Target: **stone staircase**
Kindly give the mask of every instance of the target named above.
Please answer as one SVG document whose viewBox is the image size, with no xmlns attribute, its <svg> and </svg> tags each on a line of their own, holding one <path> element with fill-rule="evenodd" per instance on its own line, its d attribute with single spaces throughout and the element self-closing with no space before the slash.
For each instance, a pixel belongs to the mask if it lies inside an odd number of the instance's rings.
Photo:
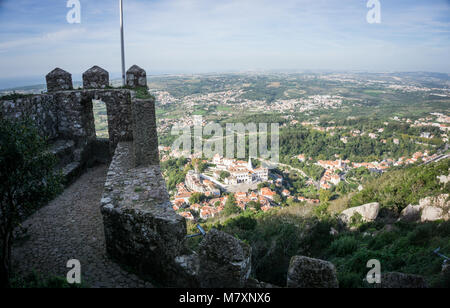
<svg viewBox="0 0 450 308">
<path fill-rule="evenodd" d="M 64 181 L 66 185 L 70 184 L 82 171 L 81 155 L 76 155 L 82 151 L 75 148 L 75 142 L 72 140 L 68 140 L 60 139 L 62 140 L 57 140 L 51 144 L 49 151 L 56 156 L 57 160 L 56 170 L 61 171 L 64 177 Z"/>
</svg>

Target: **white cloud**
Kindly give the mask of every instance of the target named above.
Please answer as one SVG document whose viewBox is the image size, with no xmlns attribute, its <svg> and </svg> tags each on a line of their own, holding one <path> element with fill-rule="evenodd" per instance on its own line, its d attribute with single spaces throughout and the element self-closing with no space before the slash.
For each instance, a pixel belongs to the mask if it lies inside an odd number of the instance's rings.
<svg viewBox="0 0 450 308">
<path fill-rule="evenodd" d="M 87 31 L 85 28 L 76 28 L 74 29 L 67 29 L 49 33 L 45 33 L 39 36 L 19 39 L 4 42 L 0 42 L 0 52 L 7 52 L 19 48 L 30 48 L 38 44 L 40 45 L 52 43 L 61 43 L 67 40 L 81 37 L 79 36 Z"/>
</svg>

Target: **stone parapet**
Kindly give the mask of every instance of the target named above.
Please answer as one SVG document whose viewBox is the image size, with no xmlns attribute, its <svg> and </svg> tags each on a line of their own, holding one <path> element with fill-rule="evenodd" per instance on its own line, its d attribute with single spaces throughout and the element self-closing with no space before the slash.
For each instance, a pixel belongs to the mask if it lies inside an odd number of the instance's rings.
<svg viewBox="0 0 450 308">
<path fill-rule="evenodd" d="M 159 165 L 158 140 L 155 113 L 155 102 L 153 98 L 148 99 L 133 99 L 132 103 L 133 125 L 134 156 L 136 166 L 144 166 Z"/>
<path fill-rule="evenodd" d="M 101 200 L 101 211 L 103 216 L 106 242 L 108 254 L 119 262 L 125 264 L 144 276 L 148 276 L 161 281 L 170 281 L 174 270 L 176 257 L 182 255 L 186 230 L 186 223 L 184 218 L 178 215 L 171 207 L 164 180 L 161 174 L 159 165 L 147 167 L 134 168 L 132 142 L 120 142 L 117 147 L 107 175 L 104 193 Z"/>
</svg>

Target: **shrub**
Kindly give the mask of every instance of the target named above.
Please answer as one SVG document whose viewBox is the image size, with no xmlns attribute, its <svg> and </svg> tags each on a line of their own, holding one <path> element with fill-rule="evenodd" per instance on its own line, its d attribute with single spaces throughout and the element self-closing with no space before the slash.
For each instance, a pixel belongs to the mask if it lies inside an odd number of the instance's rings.
<svg viewBox="0 0 450 308">
<path fill-rule="evenodd" d="M 353 272 L 339 271 L 338 270 L 338 275 L 339 287 L 342 288 L 356 288 L 361 287 L 362 283 L 362 278 L 357 274 Z"/>
<path fill-rule="evenodd" d="M 11 248 L 14 239 L 13 231 L 20 223 L 23 218 L 30 214 L 39 206 L 53 198 L 62 188 L 62 178 L 60 174 L 56 174 L 54 170 L 56 158 L 46 150 L 46 142 L 39 134 L 31 121 L 12 121 L 1 118 L 0 123 L 0 189 L 1 193 L 0 206 L 0 244 L 1 248 L 0 259 L 0 284 L 4 287 L 9 287 Z"/>
<path fill-rule="evenodd" d="M 363 218 L 361 214 L 357 212 L 355 212 L 353 216 L 350 218 L 349 225 L 350 226 L 354 228 L 360 228 L 364 223 Z"/>
<path fill-rule="evenodd" d="M 337 256 L 342 257 L 353 253 L 357 250 L 358 246 L 358 241 L 352 236 L 343 236 L 333 242 L 332 243 L 330 248 L 331 252 L 335 254 Z"/>
<path fill-rule="evenodd" d="M 413 231 L 408 234 L 408 240 L 411 245 L 420 246 L 422 246 L 428 242 L 432 234 L 433 225 L 431 224 L 424 224 L 426 225 L 421 225 L 419 226 Z"/>
<path fill-rule="evenodd" d="M 83 288 L 88 287 L 84 283 L 79 284 L 69 284 L 64 277 L 52 276 L 45 276 L 41 274 L 35 273 L 37 272 L 33 272 L 25 277 L 15 277 L 11 279 L 11 287 L 16 288 Z"/>
<path fill-rule="evenodd" d="M 256 227 L 257 223 L 257 221 L 250 215 L 246 213 L 243 215 L 241 215 L 235 218 L 228 220 L 225 225 L 229 228 L 238 228 L 245 231 L 252 230 Z"/>
<path fill-rule="evenodd" d="M 448 192 L 448 184 L 444 187 L 436 177 L 447 173 L 450 167 L 450 159 L 446 159 L 439 162 L 426 165 L 411 166 L 406 168 L 390 171 L 375 179 L 366 184 L 364 189 L 353 196 L 350 202 L 351 206 L 357 206 L 371 202 L 379 202 L 382 206 L 399 212 L 409 204 L 418 204 L 419 200 L 422 198 L 442 193 Z"/>
</svg>

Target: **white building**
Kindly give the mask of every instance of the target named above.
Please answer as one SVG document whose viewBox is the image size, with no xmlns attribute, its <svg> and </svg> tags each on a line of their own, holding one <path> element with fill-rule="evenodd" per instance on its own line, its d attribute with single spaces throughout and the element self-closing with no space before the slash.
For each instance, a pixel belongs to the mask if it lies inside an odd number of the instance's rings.
<svg viewBox="0 0 450 308">
<path fill-rule="evenodd" d="M 269 173 L 267 168 L 262 167 L 254 169 L 252 165 L 251 157 L 245 167 L 242 161 L 235 162 L 226 170 L 230 173 L 230 177 L 225 179 L 225 183 L 229 185 L 234 185 L 242 183 L 251 184 L 256 183 L 263 182 L 268 180 L 268 175 Z"/>
</svg>

